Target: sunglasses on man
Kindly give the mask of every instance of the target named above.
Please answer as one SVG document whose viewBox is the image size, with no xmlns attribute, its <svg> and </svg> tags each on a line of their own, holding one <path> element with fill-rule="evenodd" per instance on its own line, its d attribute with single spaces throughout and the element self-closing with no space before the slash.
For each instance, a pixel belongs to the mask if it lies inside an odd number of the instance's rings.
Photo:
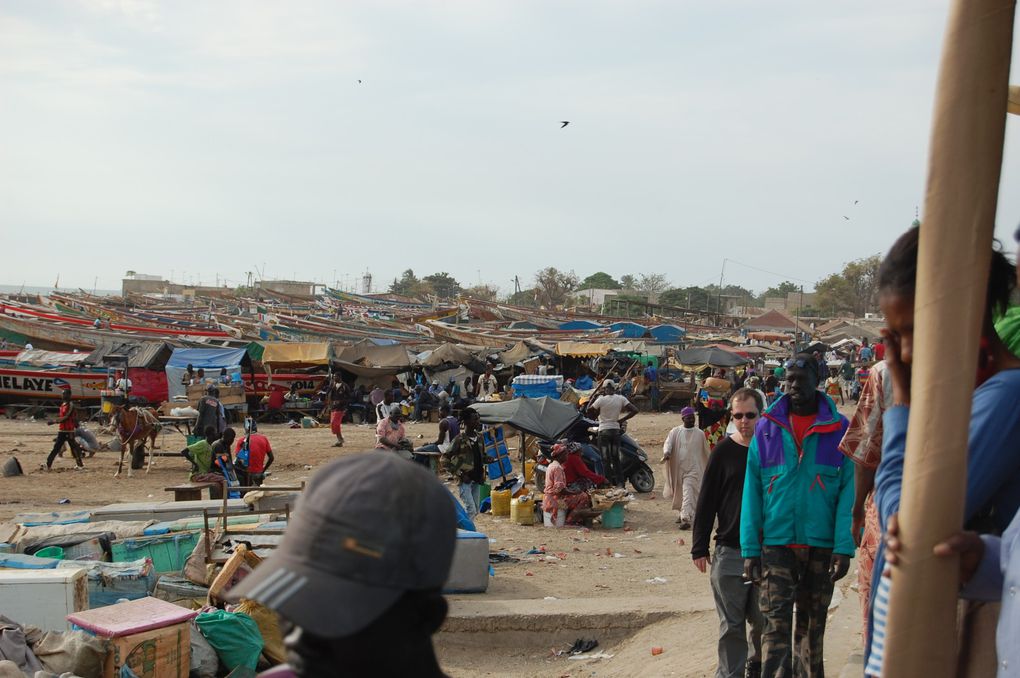
<svg viewBox="0 0 1020 678">
<path fill-rule="evenodd" d="M 758 412 L 747 412 L 745 413 L 734 413 L 730 416 L 735 420 L 741 420 L 745 418 L 752 420 L 758 417 Z"/>
</svg>

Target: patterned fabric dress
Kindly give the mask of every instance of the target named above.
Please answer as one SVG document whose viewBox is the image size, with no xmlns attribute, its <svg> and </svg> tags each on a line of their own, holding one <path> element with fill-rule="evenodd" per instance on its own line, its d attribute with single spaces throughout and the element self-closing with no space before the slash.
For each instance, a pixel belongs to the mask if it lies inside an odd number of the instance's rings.
<svg viewBox="0 0 1020 678">
<path fill-rule="evenodd" d="M 575 509 L 592 507 L 590 498 L 586 493 L 566 494 L 566 473 L 562 465 L 558 461 L 554 461 L 547 467 L 544 491 L 543 510 L 551 514 L 554 525 L 558 518 L 558 512 L 566 511 L 566 522 L 570 524 L 580 522 L 571 518 Z"/>
</svg>

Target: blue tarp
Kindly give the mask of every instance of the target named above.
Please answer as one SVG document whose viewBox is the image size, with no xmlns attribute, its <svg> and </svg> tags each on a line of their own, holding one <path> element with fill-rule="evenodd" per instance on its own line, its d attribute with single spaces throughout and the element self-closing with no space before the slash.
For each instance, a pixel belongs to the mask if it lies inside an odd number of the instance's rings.
<svg viewBox="0 0 1020 678">
<path fill-rule="evenodd" d="M 563 323 L 559 325 L 559 329 L 564 330 L 594 330 L 603 328 L 603 326 L 591 321 L 585 320 L 576 320 Z"/>
<path fill-rule="evenodd" d="M 559 400 L 560 396 L 560 390 L 555 380 L 551 380 L 547 382 L 534 384 L 515 384 L 512 386 L 514 397 L 536 398 L 547 397 Z"/>
<path fill-rule="evenodd" d="M 649 329 L 649 333 L 654 340 L 665 343 L 678 343 L 683 339 L 686 334 L 686 330 L 675 325 L 665 324 L 653 326 Z"/>
<path fill-rule="evenodd" d="M 55 569 L 60 562 L 58 559 L 45 558 L 22 554 L 12 553 L 7 554 L 0 554 L 0 568 L 15 569 Z"/>
<path fill-rule="evenodd" d="M 614 331 L 622 331 L 622 338 L 635 339 L 644 337 L 648 329 L 639 324 L 630 322 L 618 322 L 613 324 L 608 328 Z"/>
<path fill-rule="evenodd" d="M 168 389 L 170 397 L 185 395 L 185 388 L 180 382 L 187 366 L 191 364 L 195 370 L 201 369 L 205 371 L 207 379 L 218 380 L 220 368 L 227 368 L 229 374 L 239 382 L 241 378 L 240 366 L 247 353 L 247 348 L 175 348 L 165 367 L 168 381 Z"/>
<path fill-rule="evenodd" d="M 217 370 L 223 367 L 229 368 L 240 365 L 247 351 L 247 348 L 174 348 L 171 356 L 167 363 L 167 367 L 185 368 L 190 363 L 196 370 L 202 368 L 208 372 L 212 368 Z M 207 375 L 211 377 L 216 375 Z"/>
</svg>

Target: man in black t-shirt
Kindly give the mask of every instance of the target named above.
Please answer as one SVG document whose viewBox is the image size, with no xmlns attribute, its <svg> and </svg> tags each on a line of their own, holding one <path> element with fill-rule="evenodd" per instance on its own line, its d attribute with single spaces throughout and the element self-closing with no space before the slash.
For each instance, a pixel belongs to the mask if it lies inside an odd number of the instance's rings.
<svg viewBox="0 0 1020 678">
<path fill-rule="evenodd" d="M 731 417 L 737 432 L 719 443 L 711 453 L 704 474 L 693 526 L 692 558 L 696 567 L 703 573 L 711 566 L 711 585 L 721 623 L 718 651 L 719 663 L 716 676 L 729 678 L 756 677 L 761 675 L 761 635 L 763 620 L 759 609 L 757 586 L 743 579 L 743 560 L 740 543 L 740 514 L 748 451 L 755 427 L 763 409 L 760 392 L 749 388 L 740 388 L 731 397 Z M 711 533 L 718 517 L 714 555 L 709 556 Z"/>
</svg>

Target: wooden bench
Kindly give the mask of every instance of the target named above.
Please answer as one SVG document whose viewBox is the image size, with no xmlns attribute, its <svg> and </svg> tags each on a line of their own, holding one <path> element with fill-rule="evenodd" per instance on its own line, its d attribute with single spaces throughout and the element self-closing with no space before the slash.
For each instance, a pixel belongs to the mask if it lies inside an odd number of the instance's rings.
<svg viewBox="0 0 1020 678">
<path fill-rule="evenodd" d="M 210 499 L 220 498 L 213 495 L 212 489 L 221 487 L 220 483 L 206 482 L 190 482 L 164 488 L 164 491 L 174 492 L 174 501 L 197 501 L 202 499 L 202 491 L 207 488 L 210 489 Z"/>
</svg>

